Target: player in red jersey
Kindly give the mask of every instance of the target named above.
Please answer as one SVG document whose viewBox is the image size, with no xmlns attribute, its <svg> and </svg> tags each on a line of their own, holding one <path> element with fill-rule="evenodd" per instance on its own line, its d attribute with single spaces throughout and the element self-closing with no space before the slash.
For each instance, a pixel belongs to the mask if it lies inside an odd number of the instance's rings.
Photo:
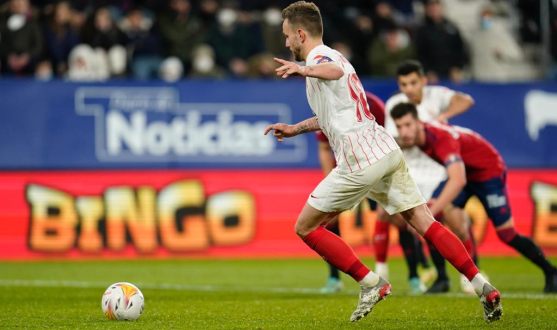
<svg viewBox="0 0 557 330">
<path fill-rule="evenodd" d="M 325 229 L 326 225 L 343 211 L 354 208 L 366 197 L 375 200 L 390 214 L 400 213 L 407 222 L 430 243 L 434 244 L 445 258 L 471 281 L 484 309 L 484 318 L 487 322 L 498 320 L 502 314 L 501 294 L 482 276 L 458 238 L 434 219 L 409 172 L 400 149 L 390 134 L 376 122 L 369 109 L 361 83 L 352 65 L 343 55 L 323 44 L 323 25 L 320 11 L 314 3 L 299 1 L 285 8 L 282 13 L 285 44 L 291 51 L 296 61 L 304 61 L 306 65 L 275 58 L 280 65 L 275 72 L 284 79 L 297 74 L 306 78 L 306 94 L 314 116 L 293 125 L 278 123 L 270 125 L 264 131 L 265 135 L 271 132 L 279 142 L 300 134 L 321 130 L 327 137 L 335 154 L 337 165 L 309 196 L 294 226 L 295 232 L 307 245 L 328 262 L 353 278 L 360 286 L 360 294 L 357 308 L 349 319 L 354 323 L 369 314 L 376 304 L 384 300 L 391 292 L 391 285 L 364 265 L 347 243 L 338 236 Z"/>
<path fill-rule="evenodd" d="M 506 166 L 498 152 L 490 143 L 474 131 L 468 129 L 437 122 L 425 123 L 418 119 L 416 107 L 410 103 L 400 103 L 392 109 L 391 114 L 396 124 L 402 144 L 409 147 L 417 145 L 430 157 L 446 167 L 448 175 L 448 180 L 440 184 L 437 190 L 433 193 L 430 209 L 434 215 L 454 206 L 462 208 L 470 197 L 475 195 L 480 200 L 493 224 L 500 239 L 523 255 L 543 270 L 546 278 L 544 292 L 549 293 L 557 293 L 557 268 L 548 261 L 541 250 L 531 239 L 517 233 L 515 229 L 510 207 L 508 203 L 508 195 L 506 181 Z"/>
<path fill-rule="evenodd" d="M 400 217 L 390 217 L 381 206 L 374 201 L 368 199 L 371 209 L 377 211 L 377 218 L 375 224 L 373 239 L 373 245 L 376 258 L 376 267 L 375 272 L 380 276 L 388 280 L 388 268 L 385 267 L 382 269 L 378 266 L 386 263 L 389 241 L 390 224 L 395 225 L 399 231 L 399 241 L 406 261 L 409 268 L 410 287 L 411 293 L 422 293 L 426 288 L 415 288 L 412 284 L 417 281 L 418 285 L 423 285 L 416 276 L 417 272 L 417 266 L 420 262 L 426 270 L 429 265 L 421 247 L 421 243 L 408 228 L 406 222 Z M 333 170 L 336 165 L 335 159 L 331 151 L 329 140 L 321 131 L 317 131 L 316 136 L 318 143 L 318 151 L 319 161 L 323 172 L 326 176 Z M 371 112 L 379 125 L 384 126 L 385 120 L 385 105 L 383 101 L 375 95 L 370 92 L 366 91 L 365 96 Z M 324 287 L 319 291 L 324 294 L 340 292 L 344 286 L 340 278 L 340 271 L 329 263 L 329 276 Z M 328 224 L 326 228 L 333 233 L 340 236 L 338 220 L 334 219 Z"/>
</svg>

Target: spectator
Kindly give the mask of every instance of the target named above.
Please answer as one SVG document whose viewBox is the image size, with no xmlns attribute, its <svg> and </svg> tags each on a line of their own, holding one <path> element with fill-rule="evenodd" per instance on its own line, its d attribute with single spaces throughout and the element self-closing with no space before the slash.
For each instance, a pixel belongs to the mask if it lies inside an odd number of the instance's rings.
<svg viewBox="0 0 557 330">
<path fill-rule="evenodd" d="M 397 76 L 397 70 L 400 63 L 413 58 L 414 54 L 409 35 L 406 31 L 393 26 L 393 27 L 384 32 L 371 46 L 369 51 L 368 60 L 373 77 L 393 78 Z"/>
<path fill-rule="evenodd" d="M 367 68 L 366 63 L 364 59 L 358 56 L 358 54 L 354 53 L 352 49 L 349 44 L 339 41 L 331 43 L 331 47 L 341 53 L 352 65 L 359 76 L 364 74 L 364 73 L 369 71 Z"/>
<path fill-rule="evenodd" d="M 217 24 L 216 15 L 219 9 L 219 3 L 215 0 L 202 0 L 200 4 L 199 17 L 205 33 L 212 30 Z"/>
<path fill-rule="evenodd" d="M 88 44 L 93 48 L 101 48 L 108 52 L 115 45 L 124 45 L 124 34 L 115 26 L 109 11 L 107 7 L 103 7 L 98 9 L 88 22 L 85 24 L 82 36 L 84 42 Z"/>
<path fill-rule="evenodd" d="M 79 35 L 79 33 L 83 30 L 83 26 L 84 26 L 87 20 L 87 16 L 85 12 L 77 8 L 73 7 L 72 7 L 71 11 L 70 24 L 74 32 Z"/>
<path fill-rule="evenodd" d="M 374 15 L 372 17 L 374 24 L 374 32 L 376 36 L 381 34 L 390 28 L 397 23 L 395 17 L 393 10 L 390 4 L 386 1 L 379 1 L 375 7 Z"/>
<path fill-rule="evenodd" d="M 348 38 L 343 38 L 343 41 L 350 45 L 355 60 L 362 62 L 356 64 L 355 68 L 359 75 L 365 76 L 369 74 L 368 66 L 366 65 L 365 60 L 367 53 L 368 46 L 375 40 L 374 25 L 373 21 L 369 16 L 361 14 L 357 16 L 352 23 L 346 22 L 349 29 L 347 32 Z"/>
<path fill-rule="evenodd" d="M 425 23 L 416 30 L 416 52 L 418 60 L 423 63 L 425 69 L 430 82 L 434 84 L 438 82 L 439 78 L 449 78 L 453 81 L 457 82 L 463 80 L 462 69 L 467 63 L 467 58 L 464 43 L 456 26 L 446 19 L 443 15 L 443 10 L 440 0 L 427 0 L 425 7 Z"/>
<path fill-rule="evenodd" d="M 456 26 L 464 40 L 469 44 L 473 41 L 474 33 L 477 29 L 478 24 L 477 20 L 483 8 L 491 2 L 491 0 L 444 0 L 443 3 L 444 7 L 444 11 L 446 14 L 446 18 Z"/>
<path fill-rule="evenodd" d="M 522 41 L 528 43 L 539 43 L 541 40 L 541 33 L 540 0 L 517 0 L 517 6 L 521 14 L 520 17 L 520 28 L 519 30 Z"/>
<path fill-rule="evenodd" d="M 246 30 L 248 35 L 250 36 L 249 51 L 250 54 L 256 54 L 264 52 L 265 48 L 260 21 L 260 13 L 250 11 L 242 10 L 238 10 L 238 15 L 237 22 Z M 235 9 L 237 7 L 236 2 L 233 1 L 228 3 L 223 1 L 223 7 Z"/>
<path fill-rule="evenodd" d="M 61 1 L 56 4 L 52 16 L 45 26 L 45 37 L 47 49 L 47 55 L 51 62 L 51 66 L 55 71 L 57 75 L 61 76 L 65 75 L 68 69 L 67 64 L 68 58 L 71 51 L 79 42 L 79 37 L 70 26 L 72 12 L 69 1 Z M 42 70 L 46 70 L 44 66 Z"/>
<path fill-rule="evenodd" d="M 41 81 L 50 81 L 53 77 L 53 71 L 51 63 L 48 61 L 43 61 L 38 64 L 37 65 L 35 72 L 35 79 Z"/>
<path fill-rule="evenodd" d="M 179 58 L 175 57 L 169 57 L 164 60 L 161 64 L 159 72 L 159 77 L 163 80 L 170 83 L 176 82 L 181 79 L 184 73 L 184 68 L 182 62 Z"/>
<path fill-rule="evenodd" d="M 266 52 L 273 54 L 277 57 L 284 58 L 290 56 L 289 51 L 285 46 L 285 42 L 282 30 L 282 23 L 283 23 L 281 11 L 278 7 L 272 7 L 272 6 L 263 11 L 261 25 L 263 38 Z"/>
<path fill-rule="evenodd" d="M 70 53 L 68 67 L 69 67 L 68 74 L 68 78 L 73 81 L 103 81 L 109 78 L 110 76 L 108 60 L 105 52 L 101 49 L 95 50 L 90 46 L 86 44 L 82 44 L 75 47 Z"/>
<path fill-rule="evenodd" d="M 217 14 L 218 25 L 209 35 L 207 41 L 215 50 L 217 63 L 231 72 L 234 77 L 245 77 L 248 73 L 248 67 L 246 59 L 255 54 L 251 45 L 252 37 L 245 25 L 238 23 L 238 11 L 232 8 L 221 8 Z"/>
<path fill-rule="evenodd" d="M 249 70 L 248 76 L 251 78 L 269 78 L 274 79 L 279 78 L 276 74 L 276 70 L 277 64 L 274 60 L 274 55 L 267 53 L 260 53 L 262 54 L 257 54 L 251 57 L 248 62 Z"/>
<path fill-rule="evenodd" d="M 81 41 L 90 45 L 90 52 L 80 46 L 75 63 L 81 63 L 80 75 L 104 79 L 105 71 L 93 76 L 84 66 L 86 54 L 93 54 L 89 66 L 105 67 L 112 76 L 123 76 L 126 68 L 135 79 L 149 79 L 161 74 L 160 64 L 165 57 L 174 56 L 166 67 L 172 68 L 177 57 L 182 63 L 178 79 L 184 75 L 194 77 L 222 77 L 222 69 L 226 76 L 243 77 L 267 76 L 269 54 L 285 58 L 291 55 L 283 43 L 281 10 L 288 2 L 279 1 L 265 2 L 254 0 L 97 0 L 0 0 L 0 72 L 19 75 L 31 74 L 45 81 L 54 76 L 68 75 L 69 52 Z M 540 0 L 388 0 L 347 0 L 343 2 L 319 1 L 324 25 L 330 27 L 324 37 L 325 43 L 335 47 L 349 59 L 361 77 L 372 75 L 384 77 L 392 74 L 391 63 L 399 57 L 404 58 L 414 49 L 416 57 L 423 62 L 432 83 L 445 78 L 461 81 L 468 64 L 466 44 L 470 46 L 470 55 L 474 57 L 468 70 L 480 80 L 517 80 L 521 75 L 530 79 L 541 70 L 532 64 L 540 59 Z M 485 4 L 491 4 L 497 13 L 493 28 L 480 28 L 476 20 Z M 557 22 L 551 29 L 551 56 L 557 59 Z M 511 31 L 511 25 L 521 36 L 520 45 Z M 193 54 L 196 47 L 207 43 L 214 49 L 207 52 L 205 45 Z M 407 32 L 414 38 L 412 46 L 406 44 Z M 501 13 L 507 13 L 508 21 L 501 25 Z M 483 62 L 485 69 L 480 66 L 482 55 L 491 59 Z M 522 56 L 514 57 L 510 49 L 516 49 Z M 390 30 L 393 24 L 403 29 L 396 32 Z M 426 17 L 418 29 L 415 22 L 421 22 L 425 11 Z M 495 77 L 495 72 L 505 72 L 504 76 Z M 39 13 L 44 13 L 44 21 L 39 20 Z M 493 52 L 494 47 L 506 50 Z M 528 75 L 522 69 L 533 70 Z M 133 9 L 140 4 L 142 10 Z M 502 68 L 514 64 L 509 70 Z M 38 8 L 33 10 L 30 1 Z"/>
<path fill-rule="evenodd" d="M 198 45 L 202 43 L 205 36 L 201 22 L 196 18 L 191 15 L 191 3 L 186 0 L 171 0 L 168 8 L 158 19 L 159 29 L 162 35 L 166 50 L 166 55 L 176 57 L 181 60 L 187 72 L 191 66 L 192 50 Z"/>
<path fill-rule="evenodd" d="M 550 53 L 551 51 L 553 61 L 557 63 L 557 10 L 552 16 L 552 18 L 550 22 L 550 32 L 551 44 Z"/>
<path fill-rule="evenodd" d="M 537 71 L 526 59 L 518 43 L 504 23 L 494 15 L 494 10 L 492 6 L 486 6 L 482 11 L 480 15 L 479 25 L 474 34 L 474 38 L 471 45 L 472 63 L 472 72 L 475 79 L 479 81 L 492 81 L 503 82 L 523 80 L 530 80 L 538 78 Z"/>
<path fill-rule="evenodd" d="M 124 42 L 124 35 L 114 24 L 108 8 L 104 7 L 98 9 L 88 22 L 84 26 L 82 37 L 83 41 L 89 45 L 94 50 L 96 62 L 99 66 L 107 66 L 112 76 L 121 76 L 125 74 L 127 58 L 126 52 L 123 46 Z M 100 76 L 104 76 L 103 72 Z"/>
<path fill-rule="evenodd" d="M 197 79 L 204 78 L 223 79 L 226 75 L 226 71 L 215 63 L 215 53 L 212 47 L 206 44 L 201 45 L 197 46 L 193 53 L 192 71 L 188 77 Z"/>
<path fill-rule="evenodd" d="M 144 80 L 158 76 L 159 66 L 163 59 L 162 54 L 161 41 L 159 36 L 154 30 L 152 20 L 145 17 L 142 10 L 136 8 L 129 11 L 120 26 L 125 36 L 126 43 L 131 61 L 131 69 L 133 78 Z"/>
<path fill-rule="evenodd" d="M 414 7 L 413 0 L 392 0 L 390 1 L 395 10 L 399 12 L 403 15 L 408 18 L 412 17 L 414 13 Z"/>
<path fill-rule="evenodd" d="M 29 0 L 11 0 L 9 4 L 9 10 L 0 16 L 0 64 L 2 72 L 12 74 L 28 74 L 33 73 L 43 51 L 43 37 L 38 23 L 36 19 L 31 6 Z"/>
</svg>

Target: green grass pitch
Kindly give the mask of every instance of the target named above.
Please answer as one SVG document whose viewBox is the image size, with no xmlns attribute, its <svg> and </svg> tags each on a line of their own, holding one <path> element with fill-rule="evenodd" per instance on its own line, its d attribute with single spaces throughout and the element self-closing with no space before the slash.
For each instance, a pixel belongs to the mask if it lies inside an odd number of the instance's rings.
<svg viewBox="0 0 557 330">
<path fill-rule="evenodd" d="M 390 259 L 390 281 L 393 287 L 392 296 L 377 305 L 372 314 L 357 323 L 350 323 L 349 318 L 357 303 L 357 285 L 347 276 L 343 276 L 346 291 L 340 294 L 320 295 L 317 290 L 325 283 L 327 266 L 319 259 L 233 260 L 98 261 L 92 262 L 0 262 L 0 329 L 274 329 L 524 329 L 557 329 L 557 295 L 543 295 L 543 274 L 523 258 L 482 258 L 481 263 L 491 281 L 503 294 L 504 314 L 501 321 L 489 324 L 484 323 L 478 298 L 459 294 L 458 274 L 451 268 L 453 286 L 450 294 L 431 296 L 411 296 L 406 278 L 406 267 L 401 259 Z M 136 284 L 145 294 L 145 311 L 138 321 L 110 321 L 103 315 L 100 304 L 103 292 L 111 283 L 125 281 Z M 374 265 L 372 260 L 364 260 L 370 266 Z"/>
</svg>

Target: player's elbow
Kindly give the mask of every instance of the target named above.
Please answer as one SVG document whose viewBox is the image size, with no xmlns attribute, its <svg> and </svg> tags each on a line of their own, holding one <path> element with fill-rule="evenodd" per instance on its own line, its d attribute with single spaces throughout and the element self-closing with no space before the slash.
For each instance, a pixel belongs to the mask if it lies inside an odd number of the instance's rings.
<svg viewBox="0 0 557 330">
<path fill-rule="evenodd" d="M 465 186 L 467 182 L 466 176 L 461 174 L 462 173 L 454 173 L 448 172 L 449 176 L 448 181 L 455 190 L 462 190 Z"/>
<path fill-rule="evenodd" d="M 455 186 L 459 188 L 459 189 L 463 189 L 466 185 L 467 184 L 467 180 L 465 176 L 460 176 L 460 175 L 455 178 L 454 177 Z"/>
<path fill-rule="evenodd" d="M 328 142 L 319 142 L 318 147 L 319 152 L 321 153 L 321 152 L 325 153 L 330 153 L 330 149 L 331 150 Z"/>
<path fill-rule="evenodd" d="M 465 105 L 463 113 L 469 110 L 475 104 L 475 100 L 469 95 L 465 95 L 463 98 L 463 101 Z"/>
</svg>

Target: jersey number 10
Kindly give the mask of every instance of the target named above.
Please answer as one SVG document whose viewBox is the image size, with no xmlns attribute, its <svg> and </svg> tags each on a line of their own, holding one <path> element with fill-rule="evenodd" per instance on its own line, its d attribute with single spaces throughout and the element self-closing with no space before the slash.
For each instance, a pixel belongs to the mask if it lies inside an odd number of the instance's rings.
<svg viewBox="0 0 557 330">
<path fill-rule="evenodd" d="M 371 120 L 375 119 L 371 112 L 368 104 L 366 98 L 363 86 L 356 73 L 352 73 L 348 75 L 348 84 L 350 91 L 351 97 L 356 103 L 356 114 L 358 122 L 362 122 L 362 111 L 365 117 Z"/>
</svg>

